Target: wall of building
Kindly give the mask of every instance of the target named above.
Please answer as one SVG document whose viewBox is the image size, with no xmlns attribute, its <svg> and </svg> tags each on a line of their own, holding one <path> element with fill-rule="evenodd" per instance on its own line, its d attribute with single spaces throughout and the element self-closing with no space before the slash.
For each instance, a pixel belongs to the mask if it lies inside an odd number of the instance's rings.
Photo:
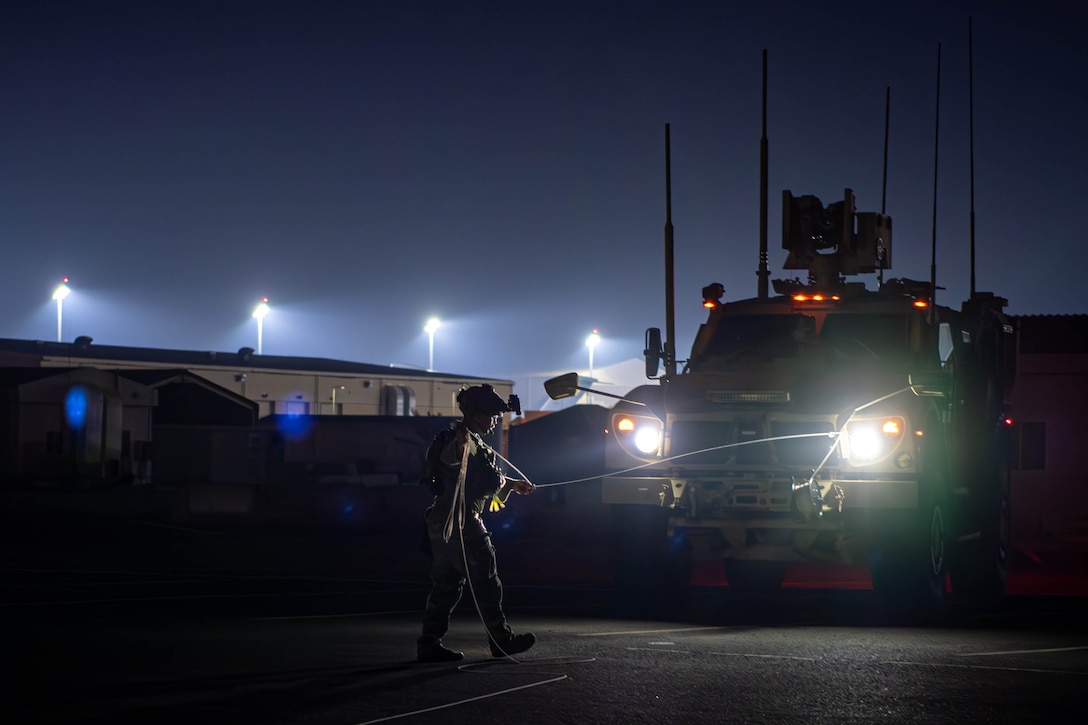
<svg viewBox="0 0 1088 725">
<path fill-rule="evenodd" d="M 72 366 L 127 369 L 171 369 L 182 367 L 226 389 L 258 403 L 260 417 L 277 414 L 320 415 L 390 415 L 399 413 L 383 408 L 387 388 L 408 388 L 414 395 L 410 414 L 429 416 L 459 416 L 455 401 L 456 393 L 464 386 L 490 383 L 504 400 L 513 392 L 513 382 L 504 380 L 432 375 L 415 375 L 390 367 L 388 375 L 368 376 L 300 370 L 296 371 L 272 370 L 243 366 L 182 366 L 176 363 L 162 363 L 75 358 L 53 358 L 46 356 L 42 361 L 42 367 L 68 367 Z"/>
<path fill-rule="evenodd" d="M 259 431 L 247 426 L 167 425 L 155 425 L 152 479 L 156 484 L 171 486 L 189 486 L 205 484 L 261 485 L 279 480 L 283 467 L 283 454 L 282 439 L 273 431 Z"/>
<path fill-rule="evenodd" d="M 126 480 L 135 468 L 132 440 L 150 440 L 150 411 L 154 401 L 154 391 L 108 371 L 88 370 L 62 371 L 20 384 L 5 397 L 4 412 L 6 446 L 10 452 L 0 467 L 0 475 L 10 481 L 38 481 L 73 482 L 87 484 Z"/>
<path fill-rule="evenodd" d="M 1013 539 L 1036 541 L 1058 539 L 1079 522 L 1088 521 L 1088 469 L 1085 465 L 1083 421 L 1088 405 L 1088 354 L 1023 354 L 1019 357 L 1017 378 L 1012 395 L 1014 430 L 1012 471 Z"/>
</svg>

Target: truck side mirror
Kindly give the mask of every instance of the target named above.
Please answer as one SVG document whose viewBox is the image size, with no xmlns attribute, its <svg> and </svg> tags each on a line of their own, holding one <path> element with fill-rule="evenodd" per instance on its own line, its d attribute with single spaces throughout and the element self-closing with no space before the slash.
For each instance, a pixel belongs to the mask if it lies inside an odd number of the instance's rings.
<svg viewBox="0 0 1088 725">
<path fill-rule="evenodd" d="M 951 393 L 951 381 L 947 373 L 913 373 L 908 376 L 908 383 L 912 392 L 917 396 L 932 397 L 948 397 Z"/>
<path fill-rule="evenodd" d="M 572 372 L 550 379 L 544 382 L 544 388 L 549 397 L 554 400 L 558 400 L 574 396 L 579 388 L 579 375 L 575 372 Z"/>
<path fill-rule="evenodd" d="M 659 364 L 663 354 L 661 332 L 659 328 L 650 328 L 646 330 L 644 355 L 645 357 L 645 373 L 647 378 L 656 378 L 659 373 Z"/>
</svg>

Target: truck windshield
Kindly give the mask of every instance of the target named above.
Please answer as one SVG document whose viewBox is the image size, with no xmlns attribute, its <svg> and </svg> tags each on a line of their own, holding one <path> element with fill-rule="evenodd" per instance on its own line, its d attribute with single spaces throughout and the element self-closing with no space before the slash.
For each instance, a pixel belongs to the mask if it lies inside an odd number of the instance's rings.
<svg viewBox="0 0 1088 725">
<path fill-rule="evenodd" d="M 839 356 L 883 359 L 910 358 L 908 327 L 909 320 L 906 315 L 886 314 L 829 314 L 825 320 L 819 337 L 825 345 L 830 345 Z"/>
<path fill-rule="evenodd" d="M 822 362 L 881 360 L 885 362 L 910 359 L 907 315 L 890 314 L 827 314 L 817 335 L 816 317 L 800 314 L 786 315 L 738 315 L 722 319 L 699 355 L 694 355 L 690 365 L 693 371 L 701 370 L 728 369 L 750 363 L 762 365 L 780 362 L 789 366 L 790 359 L 806 365 Z"/>
<path fill-rule="evenodd" d="M 713 336 L 707 343 L 700 357 L 712 365 L 742 357 L 763 359 L 791 357 L 799 354 L 802 344 L 815 338 L 815 318 L 803 315 L 744 315 L 732 316 L 721 320 Z"/>
</svg>

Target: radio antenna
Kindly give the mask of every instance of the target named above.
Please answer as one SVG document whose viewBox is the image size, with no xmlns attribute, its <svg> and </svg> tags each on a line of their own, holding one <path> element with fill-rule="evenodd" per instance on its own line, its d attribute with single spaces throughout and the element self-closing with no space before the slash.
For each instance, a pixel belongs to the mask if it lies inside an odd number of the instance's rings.
<svg viewBox="0 0 1088 725">
<path fill-rule="evenodd" d="M 883 166 L 881 215 L 886 215 L 886 210 L 887 175 L 888 161 L 889 131 L 890 113 L 890 86 L 887 86 L 886 91 L 885 126 L 884 131 Z M 878 288 L 882 288 L 883 284 L 883 273 L 885 266 L 885 255 L 881 255 L 879 260 L 878 277 Z"/>
<path fill-rule="evenodd" d="M 975 268 L 975 215 L 974 192 L 974 159 L 973 136 L 973 61 L 972 38 L 972 20 L 969 16 L 968 31 L 969 89 L 969 116 L 970 204 L 970 298 L 974 299 L 976 291 Z"/>
<path fill-rule="evenodd" d="M 674 378 L 676 374 L 675 335 L 674 264 L 674 247 L 673 228 L 671 210 L 671 166 L 670 125 L 665 123 L 665 165 L 666 199 L 665 254 L 666 337 L 664 347 L 665 376 L 668 381 Z"/>
<path fill-rule="evenodd" d="M 768 280 L 769 276 L 768 263 L 768 151 L 767 128 L 767 50 L 763 49 L 762 85 L 762 129 L 760 151 L 760 226 L 758 280 L 758 299 L 766 299 L 768 295 Z"/>
<path fill-rule="evenodd" d="M 931 246 L 930 310 L 929 315 L 930 321 L 934 319 L 933 307 L 937 304 L 935 299 L 936 291 L 936 238 L 937 216 L 937 195 L 939 144 L 939 123 L 940 87 L 941 45 L 938 42 L 937 65 L 936 100 L 936 115 L 934 153 L 934 178 L 933 211 Z"/>
</svg>

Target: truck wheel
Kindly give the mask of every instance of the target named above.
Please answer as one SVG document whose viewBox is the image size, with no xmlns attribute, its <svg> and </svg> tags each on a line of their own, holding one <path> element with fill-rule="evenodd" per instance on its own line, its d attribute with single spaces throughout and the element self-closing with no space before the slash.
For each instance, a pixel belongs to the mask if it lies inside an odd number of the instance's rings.
<svg viewBox="0 0 1088 725">
<path fill-rule="evenodd" d="M 888 612 L 894 614 L 930 614 L 939 612 L 943 608 L 950 549 L 945 508 L 940 500 L 933 500 L 901 527 L 892 527 L 871 563 L 872 585 Z"/>
<path fill-rule="evenodd" d="M 1004 595 L 1006 589 L 1011 538 L 1010 500 L 1007 472 L 1002 472 L 1000 482 L 987 505 L 987 512 L 978 538 L 960 543 L 951 564 L 952 591 L 956 599 L 973 606 L 988 607 L 996 605 Z"/>
<path fill-rule="evenodd" d="M 730 591 L 744 593 L 758 593 L 762 594 L 771 593 L 779 590 L 783 580 L 786 566 L 785 562 L 765 561 L 758 561 L 727 559 L 724 562 L 724 571 Z"/>
</svg>

